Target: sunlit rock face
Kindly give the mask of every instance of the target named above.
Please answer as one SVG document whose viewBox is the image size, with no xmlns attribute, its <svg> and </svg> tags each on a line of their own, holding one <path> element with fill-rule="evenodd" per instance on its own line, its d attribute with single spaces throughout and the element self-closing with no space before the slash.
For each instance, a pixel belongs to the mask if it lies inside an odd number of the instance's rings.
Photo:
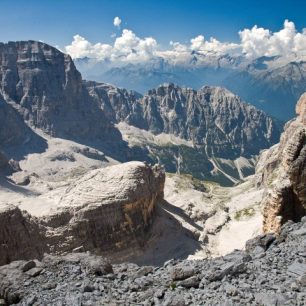
<svg viewBox="0 0 306 306">
<path fill-rule="evenodd" d="M 279 232 L 281 225 L 289 220 L 298 221 L 306 214 L 306 122 L 305 116 L 306 110 L 306 94 L 303 94 L 299 100 L 296 107 L 297 118 L 291 121 L 286 124 L 284 133 L 282 134 L 280 143 L 276 146 L 265 152 L 259 163 L 261 168 L 264 169 L 261 173 L 262 182 L 267 188 L 266 196 L 263 201 L 263 209 L 264 221 L 263 228 L 265 232 Z"/>
</svg>

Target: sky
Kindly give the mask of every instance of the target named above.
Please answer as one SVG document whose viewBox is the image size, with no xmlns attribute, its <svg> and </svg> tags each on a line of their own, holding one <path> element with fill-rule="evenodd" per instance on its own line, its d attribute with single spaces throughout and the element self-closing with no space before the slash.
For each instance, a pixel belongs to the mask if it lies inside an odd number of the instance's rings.
<svg viewBox="0 0 306 306">
<path fill-rule="evenodd" d="M 276 33 L 285 28 L 284 21 L 289 19 L 289 30 L 306 36 L 306 4 L 305 0 L 278 1 L 272 0 L 241 1 L 209 0 L 108 0 L 43 0 L 0 0 L 0 41 L 4 42 L 18 40 L 40 40 L 58 47 L 62 50 L 74 53 L 76 57 L 87 53 L 105 58 L 111 53 L 116 52 L 116 44 L 119 49 L 136 48 L 142 59 L 150 53 L 186 48 L 191 49 L 193 44 L 198 50 L 207 50 L 207 48 L 215 48 L 216 42 L 209 46 L 204 43 L 215 37 L 219 49 L 234 49 L 238 46 L 230 44 L 239 44 L 242 51 L 246 45 L 251 55 L 266 54 L 273 54 L 271 44 L 280 45 L 279 40 L 274 37 L 271 42 L 267 42 L 267 32 Z M 258 41 L 258 35 L 265 40 L 260 47 L 264 50 L 252 50 L 254 42 Z M 298 37 L 296 42 L 292 42 L 292 48 L 297 49 L 296 44 L 303 48 L 304 41 Z M 282 42 L 287 42 L 282 48 L 288 48 L 287 38 L 282 34 Z M 251 33 L 242 31 L 248 28 Z M 131 46 L 125 46 L 126 40 Z M 85 50 L 81 50 L 86 43 Z M 76 42 L 74 48 L 72 41 Z M 251 31 L 257 25 L 255 31 Z M 261 33 L 257 29 L 263 29 Z M 246 44 L 242 43 L 245 38 Z M 167 55 L 172 56 L 172 52 Z"/>
</svg>

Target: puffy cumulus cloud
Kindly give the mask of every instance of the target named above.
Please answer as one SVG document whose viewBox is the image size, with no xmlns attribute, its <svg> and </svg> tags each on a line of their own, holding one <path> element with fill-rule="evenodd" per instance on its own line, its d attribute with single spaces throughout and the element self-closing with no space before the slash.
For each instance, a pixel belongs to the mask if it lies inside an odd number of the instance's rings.
<svg viewBox="0 0 306 306">
<path fill-rule="evenodd" d="M 144 61 L 149 59 L 153 57 L 157 49 L 157 44 L 156 40 L 151 37 L 149 37 L 142 39 L 138 37 L 131 30 L 124 29 L 121 36 L 116 38 L 113 45 L 100 43 L 93 44 L 80 35 L 75 35 L 71 44 L 65 47 L 65 51 L 70 54 L 73 59 L 86 57 L 93 58 L 100 60 L 123 61 Z"/>
<path fill-rule="evenodd" d="M 157 48 L 157 44 L 156 40 L 151 37 L 146 37 L 148 38 L 141 39 L 135 35 L 135 33 L 130 30 L 124 29 L 121 36 L 116 39 L 114 43 L 113 49 L 114 53 L 113 56 L 115 60 L 118 57 L 128 61 L 147 60 L 154 56 L 155 52 Z"/>
<path fill-rule="evenodd" d="M 65 47 L 66 52 L 74 59 L 77 58 L 89 57 L 96 58 L 103 60 L 107 58 L 111 55 L 112 51 L 112 47 L 111 45 L 99 43 L 95 44 L 90 43 L 90 42 L 83 37 L 79 35 L 75 35 L 71 44 Z"/>
<path fill-rule="evenodd" d="M 277 32 L 272 32 L 267 29 L 262 28 L 255 25 L 252 29 L 245 29 L 239 32 L 241 40 L 241 46 L 244 54 L 249 58 L 253 58 L 261 56 L 273 56 L 277 55 L 286 57 L 294 54 L 298 55 L 305 54 L 306 42 L 306 33 L 305 28 L 301 33 L 297 32 L 296 28 L 294 23 L 287 20 L 285 20 L 284 24 L 283 29 Z"/>
<path fill-rule="evenodd" d="M 191 50 L 205 53 L 208 52 L 212 52 L 217 54 L 221 54 L 232 53 L 236 51 L 241 49 L 240 45 L 238 44 L 225 42 L 225 43 L 221 42 L 216 39 L 212 37 L 211 37 L 209 41 L 205 40 L 204 35 L 200 35 L 190 40 L 191 44 L 190 46 Z"/>
<path fill-rule="evenodd" d="M 115 17 L 113 21 L 113 25 L 116 27 L 120 27 L 122 21 L 118 16 L 116 17 Z"/>
<path fill-rule="evenodd" d="M 197 63 L 206 62 L 206 55 L 221 55 L 228 54 L 236 56 L 244 55 L 245 57 L 250 59 L 262 56 L 271 56 L 278 55 L 288 59 L 292 58 L 292 56 L 306 56 L 306 28 L 301 32 L 297 31 L 293 22 L 285 20 L 283 28 L 277 32 L 272 32 L 256 25 L 250 29 L 245 29 L 239 32 L 240 39 L 240 43 L 222 42 L 213 37 L 208 40 L 202 35 L 196 37 L 191 39 L 189 44 L 184 44 L 177 42 L 170 42 L 170 47 L 165 50 L 160 48 L 156 40 L 152 37 L 140 38 L 133 31 L 126 29 L 123 30 L 120 36 L 113 36 L 114 40 L 113 44 L 98 43 L 94 44 L 90 42 L 80 35 L 75 35 L 71 44 L 65 47 L 65 51 L 70 54 L 73 58 L 79 58 L 86 57 L 95 58 L 99 60 L 108 60 L 112 62 L 135 62 L 146 61 L 158 56 L 166 59 L 172 62 L 187 64 L 193 60 L 193 53 L 201 54 Z M 120 25 L 120 23 L 115 17 L 114 24 Z"/>
</svg>

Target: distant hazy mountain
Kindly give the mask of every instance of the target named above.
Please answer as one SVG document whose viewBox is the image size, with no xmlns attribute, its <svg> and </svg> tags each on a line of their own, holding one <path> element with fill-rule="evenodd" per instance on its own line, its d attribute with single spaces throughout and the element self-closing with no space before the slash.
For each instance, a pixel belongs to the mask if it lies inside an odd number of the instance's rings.
<svg viewBox="0 0 306 306">
<path fill-rule="evenodd" d="M 306 62 L 295 58 L 289 61 L 279 57 L 262 57 L 252 61 L 249 61 L 245 58 L 226 55 L 220 56 L 214 54 L 208 55 L 198 54 L 194 52 L 192 58 L 191 62 L 183 65 L 171 63 L 161 58 L 156 58 L 145 63 L 129 64 L 118 67 L 112 66 L 108 63 L 86 58 L 75 60 L 76 66 L 82 73 L 85 78 L 101 82 L 111 83 L 117 86 L 135 90 L 144 93 L 148 90 L 164 83 L 174 83 L 186 87 L 190 87 L 198 89 L 204 85 L 213 86 L 222 86 L 227 88 L 247 101 L 251 103 L 275 117 L 282 120 L 288 120 L 294 116 L 294 109 L 296 101 L 303 92 L 306 91 Z"/>
</svg>

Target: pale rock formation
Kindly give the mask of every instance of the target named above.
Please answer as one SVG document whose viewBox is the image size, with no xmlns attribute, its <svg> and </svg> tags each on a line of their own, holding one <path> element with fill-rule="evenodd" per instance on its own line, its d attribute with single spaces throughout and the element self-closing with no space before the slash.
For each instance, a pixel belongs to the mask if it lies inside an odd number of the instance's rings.
<svg viewBox="0 0 306 306">
<path fill-rule="evenodd" d="M 262 157 L 259 162 L 259 166 L 262 183 L 267 188 L 266 195 L 263 201 L 263 214 L 264 218 L 263 227 L 264 232 L 279 232 L 281 225 L 290 220 L 297 222 L 306 214 L 306 121 L 305 117 L 306 111 L 306 94 L 303 94 L 298 102 L 296 109 L 297 115 L 296 119 L 287 123 L 279 145 L 274 146 L 268 151 L 264 152 Z"/>
<path fill-rule="evenodd" d="M 85 251 L 90 251 L 107 256 L 114 253 L 114 261 L 116 255 L 120 256 L 120 251 L 135 249 L 145 243 L 145 235 L 149 230 L 154 217 L 155 206 L 163 199 L 163 193 L 165 177 L 163 169 L 156 165 L 152 167 L 141 162 L 131 162 L 94 170 L 79 178 L 63 191 L 58 203 L 48 203 L 43 197 L 37 198 L 36 202 L 40 200 L 40 208 L 41 212 L 37 217 L 33 217 L 35 211 L 28 207 L 27 212 L 21 211 L 17 206 L 2 204 L 0 214 L 0 264 L 4 264 L 17 259 L 39 258 L 45 252 L 58 254 L 75 249 Z"/>
</svg>

